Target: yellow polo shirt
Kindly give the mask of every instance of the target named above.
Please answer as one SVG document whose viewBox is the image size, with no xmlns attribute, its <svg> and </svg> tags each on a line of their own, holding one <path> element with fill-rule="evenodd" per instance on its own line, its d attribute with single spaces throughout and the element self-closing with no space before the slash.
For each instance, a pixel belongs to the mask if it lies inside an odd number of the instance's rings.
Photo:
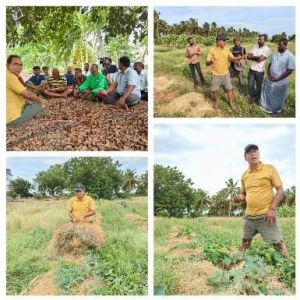
<svg viewBox="0 0 300 300">
<path fill-rule="evenodd" d="M 247 206 L 246 210 L 246 214 L 252 216 L 256 216 L 264 214 L 268 211 L 270 206 L 274 199 L 273 187 L 277 188 L 282 186 L 282 182 L 276 169 L 271 165 L 260 163 L 258 169 L 254 170 L 249 169 L 244 172 L 241 179 L 241 193 L 246 193 L 246 202 Z"/>
<path fill-rule="evenodd" d="M 16 75 L 7 70 L 6 71 L 6 96 L 7 100 L 6 107 L 6 123 L 9 123 L 20 117 L 22 113 L 25 103 L 25 99 L 21 94 L 26 88 L 21 84 Z"/>
<path fill-rule="evenodd" d="M 73 214 L 76 218 L 83 214 L 87 213 L 87 212 L 95 210 L 95 203 L 93 199 L 89 196 L 88 195 L 84 195 L 83 199 L 81 200 L 78 199 L 77 196 L 73 197 L 69 200 L 68 207 L 68 211 L 72 212 Z M 86 219 L 88 220 L 91 218 L 89 217 Z"/>
<path fill-rule="evenodd" d="M 212 67 L 212 74 L 216 76 L 219 76 L 226 75 L 229 71 L 228 65 L 229 59 L 234 58 L 234 57 L 230 50 L 226 47 L 222 48 L 218 47 L 213 47 L 215 48 L 211 48 L 209 52 L 207 57 L 207 61 L 211 61 L 211 58 L 214 58 L 215 62 L 211 65 Z"/>
</svg>

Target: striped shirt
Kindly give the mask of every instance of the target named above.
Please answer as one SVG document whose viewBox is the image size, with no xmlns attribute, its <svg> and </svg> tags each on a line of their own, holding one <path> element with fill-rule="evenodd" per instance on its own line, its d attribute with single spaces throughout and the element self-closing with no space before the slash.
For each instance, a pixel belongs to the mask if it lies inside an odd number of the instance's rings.
<svg viewBox="0 0 300 300">
<path fill-rule="evenodd" d="M 51 76 L 49 77 L 48 82 L 49 85 L 51 89 L 52 89 L 63 87 L 67 85 L 67 82 L 65 77 L 60 75 L 60 78 L 59 79 L 55 79 Z"/>
</svg>

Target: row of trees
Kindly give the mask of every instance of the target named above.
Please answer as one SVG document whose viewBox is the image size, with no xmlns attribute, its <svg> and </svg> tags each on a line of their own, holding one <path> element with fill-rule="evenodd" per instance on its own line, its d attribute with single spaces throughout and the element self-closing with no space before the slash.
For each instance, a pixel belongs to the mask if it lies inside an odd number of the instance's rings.
<svg viewBox="0 0 300 300">
<path fill-rule="evenodd" d="M 236 182 L 231 178 L 224 182 L 224 188 L 223 188 L 215 194 L 211 196 L 205 191 L 201 189 L 197 189 L 193 187 L 193 182 L 185 177 L 176 167 L 165 166 L 159 165 L 155 165 L 154 170 L 154 214 L 164 216 L 176 217 L 180 218 L 185 217 L 212 216 L 233 216 L 242 215 L 245 209 L 245 203 L 241 204 L 237 204 L 232 201 L 235 195 L 238 195 L 240 191 L 237 180 Z M 295 185 L 285 191 L 283 205 L 290 207 L 295 207 Z"/>
<path fill-rule="evenodd" d="M 191 36 L 214 37 L 219 33 L 225 34 L 229 37 L 239 36 L 242 38 L 249 40 L 257 38 L 259 32 L 251 30 L 247 28 L 241 28 L 237 29 L 231 26 L 231 27 L 226 28 L 223 26 L 218 26 L 216 22 L 209 23 L 205 21 L 201 27 L 197 19 L 193 18 L 189 18 L 188 20 L 182 21 L 177 24 L 169 24 L 164 20 L 160 18 L 160 12 L 154 11 L 154 36 L 157 42 L 159 42 L 161 37 L 179 35 Z M 284 31 L 283 33 L 274 35 L 271 39 L 272 42 L 277 42 L 279 38 L 284 37 L 290 40 L 295 40 L 295 35 L 288 36 Z"/>
<path fill-rule="evenodd" d="M 86 62 L 98 62 L 100 57 L 109 56 L 115 61 L 122 55 L 127 55 L 135 59 L 143 60 L 147 50 L 147 7 L 137 6 L 99 6 L 95 7 L 65 6 L 8 6 L 6 10 L 6 37 L 8 54 L 13 52 L 21 56 L 25 62 L 32 67 L 32 64 L 55 66 L 70 64 L 75 66 L 79 66 Z"/>
<path fill-rule="evenodd" d="M 26 179 L 20 178 L 12 179 L 11 170 L 7 169 L 8 185 L 8 195 L 13 198 L 18 197 L 28 197 L 33 196 L 38 197 L 45 196 L 58 197 L 65 193 L 73 193 L 75 184 L 79 182 L 83 183 L 88 193 L 97 199 L 100 198 L 111 199 L 115 197 L 129 196 L 133 194 L 138 195 L 147 195 L 148 181 L 148 176 L 147 172 L 139 176 L 135 170 L 128 169 L 125 171 L 121 171 L 121 165 L 118 161 L 114 162 L 109 157 L 93 158 L 88 157 L 84 158 L 72 158 L 65 163 L 52 165 L 48 170 L 37 173 L 32 184 Z"/>
</svg>

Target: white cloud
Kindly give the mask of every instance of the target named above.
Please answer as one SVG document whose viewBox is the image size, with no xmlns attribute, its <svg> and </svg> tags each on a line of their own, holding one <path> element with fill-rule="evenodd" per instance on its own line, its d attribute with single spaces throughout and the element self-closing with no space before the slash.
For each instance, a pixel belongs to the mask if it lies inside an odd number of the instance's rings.
<svg viewBox="0 0 300 300">
<path fill-rule="evenodd" d="M 244 147 L 250 143 L 254 143 L 258 145 L 260 149 L 262 162 L 273 164 L 278 170 L 282 178 L 285 188 L 295 184 L 295 164 L 294 127 L 291 125 L 260 125 L 262 126 L 237 124 L 233 125 L 176 125 L 157 125 L 155 129 L 155 163 L 165 165 L 176 166 L 184 173 L 186 177 L 191 178 L 196 187 L 206 190 L 212 194 L 219 190 L 225 186 L 225 181 L 232 177 L 235 180 L 239 180 L 242 173 L 248 166 L 244 159 Z"/>
</svg>

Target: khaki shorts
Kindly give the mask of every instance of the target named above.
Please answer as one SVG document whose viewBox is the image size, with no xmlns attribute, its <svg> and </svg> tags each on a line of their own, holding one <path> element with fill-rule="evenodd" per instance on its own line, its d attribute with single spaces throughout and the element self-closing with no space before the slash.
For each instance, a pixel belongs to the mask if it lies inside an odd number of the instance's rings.
<svg viewBox="0 0 300 300">
<path fill-rule="evenodd" d="M 276 218 L 276 223 L 270 226 L 265 219 L 265 215 L 251 217 L 246 215 L 244 218 L 244 237 L 242 238 L 246 239 L 251 240 L 258 232 L 266 242 L 274 244 L 276 243 L 280 243 L 282 240 L 281 234 L 280 234 L 278 222 L 278 218 Z"/>
<path fill-rule="evenodd" d="M 232 90 L 232 86 L 229 72 L 225 75 L 217 76 L 213 75 L 212 78 L 212 83 L 211 90 L 212 92 L 216 92 L 218 90 L 222 84 L 227 92 Z"/>
</svg>

